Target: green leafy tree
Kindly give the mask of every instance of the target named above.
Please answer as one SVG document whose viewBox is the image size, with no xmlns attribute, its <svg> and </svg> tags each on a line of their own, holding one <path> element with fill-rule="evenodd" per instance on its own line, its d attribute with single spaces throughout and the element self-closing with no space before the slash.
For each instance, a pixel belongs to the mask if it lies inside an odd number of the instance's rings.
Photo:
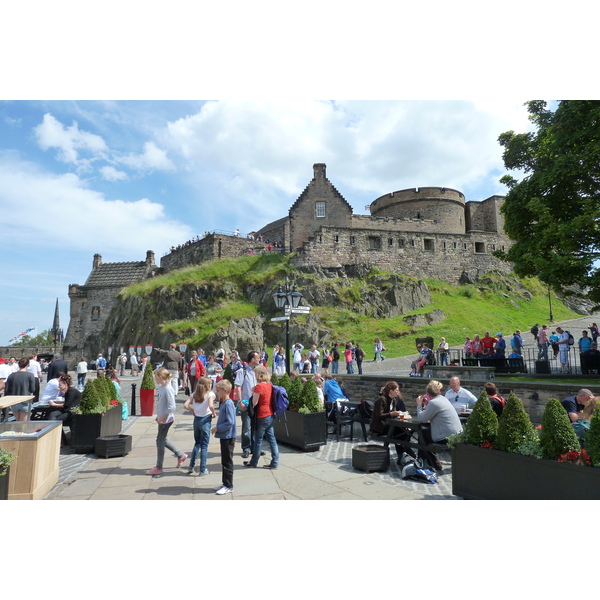
<svg viewBox="0 0 600 600">
<path fill-rule="evenodd" d="M 593 466 L 600 467 L 600 405 L 594 412 L 590 421 L 590 427 L 585 436 L 585 447 L 591 458 Z"/>
<path fill-rule="evenodd" d="M 301 394 L 303 389 L 303 385 L 300 377 L 296 377 L 292 382 L 288 390 L 289 405 L 292 410 L 296 410 L 297 407 L 299 407 Z"/>
<path fill-rule="evenodd" d="M 272 373 L 271 376 L 270 380 L 273 385 L 279 385 L 279 378 L 276 373 Z"/>
<path fill-rule="evenodd" d="M 54 336 L 52 332 L 48 330 L 44 330 L 44 331 L 37 335 L 32 337 L 33 336 L 26 335 L 16 342 L 11 345 L 14 347 L 26 347 L 49 346 L 54 346 Z"/>
<path fill-rule="evenodd" d="M 499 142 L 504 148 L 503 159 L 507 170 L 522 172 L 520 181 L 508 174 L 500 179 L 509 189 L 501 210 L 505 218 L 504 230 L 515 244 L 507 251 L 495 254 L 514 263 L 516 275 L 537 277 L 555 289 L 562 290 L 567 286 L 576 284 L 578 289 L 589 289 L 589 298 L 600 302 L 600 229 L 597 225 L 600 219 L 600 101 L 560 101 L 555 111 L 549 110 L 545 101 L 532 101 L 527 103 L 530 119 L 536 126 L 536 132 L 518 134 L 511 130 L 500 135 Z"/>
<path fill-rule="evenodd" d="M 537 440 L 537 434 L 523 405 L 520 399 L 511 391 L 508 397 L 506 406 L 503 411 L 498 424 L 498 431 L 494 445 L 496 449 L 516 453 L 520 453 L 519 448 L 525 445 L 534 444 Z"/>
<path fill-rule="evenodd" d="M 580 451 L 580 444 L 576 434 L 571 425 L 571 422 L 567 413 L 561 404 L 557 399 L 551 398 L 547 401 L 542 418 L 542 430 L 540 436 L 540 444 L 544 458 L 556 460 L 562 455 L 572 450 L 576 451 Z"/>
<path fill-rule="evenodd" d="M 482 391 L 465 426 L 464 433 L 464 441 L 466 444 L 479 446 L 485 442 L 489 442 L 494 443 L 498 430 L 498 419 L 495 412 L 492 408 L 490 400 L 485 391 Z"/>
</svg>

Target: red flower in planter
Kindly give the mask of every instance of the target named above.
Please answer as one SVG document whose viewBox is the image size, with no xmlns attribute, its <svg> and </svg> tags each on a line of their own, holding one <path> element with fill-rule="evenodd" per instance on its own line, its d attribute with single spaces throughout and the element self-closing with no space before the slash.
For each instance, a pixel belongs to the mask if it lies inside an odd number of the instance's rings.
<svg viewBox="0 0 600 600">
<path fill-rule="evenodd" d="M 480 447 L 492 449 L 494 448 L 494 446 L 492 442 L 488 440 L 485 440 L 480 446 Z"/>
<path fill-rule="evenodd" d="M 114 399 L 115 400 L 111 400 L 110 403 L 111 406 L 115 406 L 119 405 L 119 404 L 118 400 Z"/>
<path fill-rule="evenodd" d="M 578 451 L 570 451 L 562 455 L 558 460 L 558 462 L 566 462 L 574 464 L 582 465 L 591 466 L 591 459 L 589 455 L 585 449 Z"/>
</svg>

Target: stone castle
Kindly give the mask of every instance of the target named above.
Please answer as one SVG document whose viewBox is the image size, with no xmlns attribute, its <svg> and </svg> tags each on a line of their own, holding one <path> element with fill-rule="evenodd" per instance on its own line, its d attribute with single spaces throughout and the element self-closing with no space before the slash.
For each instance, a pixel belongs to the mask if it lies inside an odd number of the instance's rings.
<svg viewBox="0 0 600 600">
<path fill-rule="evenodd" d="M 430 187 L 400 190 L 379 197 L 370 204 L 370 215 L 355 215 L 349 203 L 327 178 L 325 164 L 315 164 L 313 178 L 288 211 L 288 215 L 266 225 L 250 237 L 239 237 L 215 232 L 162 256 L 159 268 L 155 263 L 154 252 L 148 250 L 145 261 L 135 262 L 103 263 L 100 254 L 94 255 L 92 271 L 84 285 L 74 284 L 69 285 L 70 309 L 70 322 L 65 342 L 65 352 L 75 355 L 96 353 L 98 346 L 95 342 L 116 302 L 117 295 L 122 288 L 153 276 L 216 258 L 233 257 L 263 250 L 265 244 L 256 242 L 258 235 L 294 254 L 293 264 L 299 267 L 317 266 L 326 269 L 337 269 L 360 264 L 374 266 L 386 271 L 423 278 L 441 279 L 451 283 L 474 280 L 492 270 L 510 272 L 510 265 L 495 258 L 491 252 L 508 248 L 510 242 L 503 230 L 503 217 L 500 210 L 504 197 L 495 195 L 481 201 L 467 201 L 461 192 L 450 188 Z"/>
</svg>

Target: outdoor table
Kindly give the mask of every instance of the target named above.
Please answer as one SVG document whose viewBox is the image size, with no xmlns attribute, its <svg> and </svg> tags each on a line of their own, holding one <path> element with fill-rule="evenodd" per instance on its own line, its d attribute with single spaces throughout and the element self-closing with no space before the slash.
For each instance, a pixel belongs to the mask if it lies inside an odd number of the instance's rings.
<svg viewBox="0 0 600 600">
<path fill-rule="evenodd" d="M 385 446 L 389 446 L 390 442 L 396 444 L 408 449 L 425 450 L 431 452 L 439 451 L 447 448 L 444 444 L 428 444 L 425 439 L 423 433 L 424 427 L 429 427 L 429 423 L 421 423 L 417 420 L 394 418 L 388 418 L 385 422 L 389 425 L 385 440 Z M 405 432 L 408 434 L 404 439 L 394 437 L 394 433 L 397 429 L 398 433 Z M 412 437 L 416 435 L 417 441 L 412 441 Z"/>
<path fill-rule="evenodd" d="M 2 410 L 3 418 L 3 422 L 7 422 L 8 414 L 8 408 L 14 405 L 24 402 L 28 402 L 28 416 L 31 412 L 31 407 L 34 396 L 24 396 L 10 395 L 6 396 L 0 397 L 0 409 Z"/>
<path fill-rule="evenodd" d="M 472 412 L 472 410 L 468 410 L 470 411 L 462 411 L 458 413 L 459 419 L 462 425 L 464 426 Z"/>
</svg>

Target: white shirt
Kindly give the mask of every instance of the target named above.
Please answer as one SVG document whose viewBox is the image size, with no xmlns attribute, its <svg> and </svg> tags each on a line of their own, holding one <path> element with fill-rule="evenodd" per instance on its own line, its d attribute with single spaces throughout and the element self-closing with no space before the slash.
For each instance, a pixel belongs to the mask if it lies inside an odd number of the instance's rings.
<svg viewBox="0 0 600 600">
<path fill-rule="evenodd" d="M 87 362 L 83 361 L 80 361 L 77 365 L 77 367 L 76 372 L 79 374 L 87 373 Z"/>
<path fill-rule="evenodd" d="M 40 364 L 37 360 L 31 359 L 28 366 L 26 370 L 27 372 L 31 372 L 34 376 L 40 378 L 41 380 L 41 369 Z"/>
<path fill-rule="evenodd" d="M 450 388 L 446 392 L 445 396 L 450 402 L 457 412 L 460 413 L 464 404 L 468 409 L 470 404 L 474 404 L 478 399 L 469 391 L 461 387 L 460 386 L 458 392 L 456 392 Z"/>
</svg>

